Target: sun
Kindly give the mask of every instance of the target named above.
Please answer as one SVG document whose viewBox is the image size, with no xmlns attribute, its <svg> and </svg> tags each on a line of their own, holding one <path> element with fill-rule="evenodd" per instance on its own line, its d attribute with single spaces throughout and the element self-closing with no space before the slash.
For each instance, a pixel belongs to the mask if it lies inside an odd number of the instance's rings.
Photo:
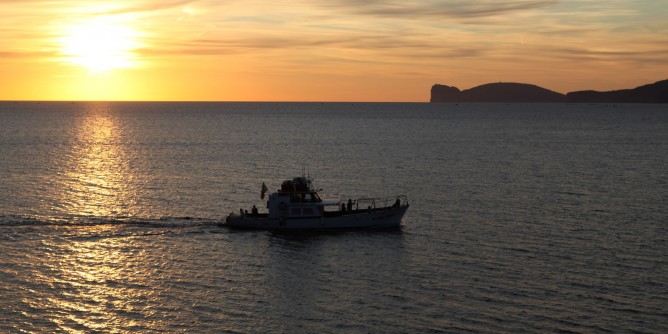
<svg viewBox="0 0 668 334">
<path fill-rule="evenodd" d="M 97 18 L 65 27 L 63 35 L 60 41 L 61 47 L 61 52 L 68 63 L 84 67 L 93 73 L 103 72 L 115 69 L 133 67 L 137 61 L 135 51 L 140 45 L 138 38 L 139 34 L 128 23 L 101 18 Z"/>
</svg>

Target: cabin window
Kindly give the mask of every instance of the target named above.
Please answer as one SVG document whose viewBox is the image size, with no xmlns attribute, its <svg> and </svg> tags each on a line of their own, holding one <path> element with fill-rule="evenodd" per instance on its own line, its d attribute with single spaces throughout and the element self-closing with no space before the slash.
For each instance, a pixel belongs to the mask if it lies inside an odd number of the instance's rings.
<svg viewBox="0 0 668 334">
<path fill-rule="evenodd" d="M 314 213 L 314 212 L 313 208 L 303 208 L 303 214 L 306 215 L 313 215 Z"/>
<path fill-rule="evenodd" d="M 291 215 L 300 215 L 301 213 L 301 209 L 299 208 L 292 208 L 291 211 Z"/>
<path fill-rule="evenodd" d="M 301 194 L 293 194 L 291 197 L 291 202 L 295 203 L 303 202 L 303 195 Z"/>
</svg>

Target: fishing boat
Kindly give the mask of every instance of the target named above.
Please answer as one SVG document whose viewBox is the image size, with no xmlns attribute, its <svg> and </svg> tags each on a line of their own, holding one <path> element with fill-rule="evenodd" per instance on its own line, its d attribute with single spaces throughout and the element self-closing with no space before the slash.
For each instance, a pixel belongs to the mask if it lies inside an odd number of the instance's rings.
<svg viewBox="0 0 668 334">
<path fill-rule="evenodd" d="M 291 230 L 327 229 L 391 228 L 400 226 L 401 221 L 409 206 L 407 196 L 401 195 L 382 198 L 360 198 L 344 200 L 323 200 L 313 186 L 312 180 L 308 177 L 303 176 L 283 181 L 280 188 L 275 192 L 269 194 L 266 207 L 268 211 L 261 213 L 254 205 L 250 212 L 242 209 L 227 216 L 224 225 L 233 228 L 262 229 Z M 264 199 L 268 189 L 263 182 L 260 199 Z"/>
</svg>

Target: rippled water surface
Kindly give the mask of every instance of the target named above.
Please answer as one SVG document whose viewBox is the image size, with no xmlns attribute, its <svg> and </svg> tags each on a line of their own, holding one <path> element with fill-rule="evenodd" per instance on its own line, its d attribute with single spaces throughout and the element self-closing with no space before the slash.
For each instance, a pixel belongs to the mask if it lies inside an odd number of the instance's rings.
<svg viewBox="0 0 668 334">
<path fill-rule="evenodd" d="M 95 103 L 0 102 L 0 332 L 127 333 L 189 332 L 426 333 L 430 332 L 479 333 L 603 333 L 607 332 L 668 333 L 668 110 L 662 105 L 257 103 Z M 400 230 L 293 233 L 229 230 L 217 224 L 227 213 L 254 205 L 265 207 L 259 197 L 262 181 L 275 190 L 283 179 L 299 175 L 305 165 L 326 197 L 386 196 L 406 193 L 411 205 Z"/>
</svg>

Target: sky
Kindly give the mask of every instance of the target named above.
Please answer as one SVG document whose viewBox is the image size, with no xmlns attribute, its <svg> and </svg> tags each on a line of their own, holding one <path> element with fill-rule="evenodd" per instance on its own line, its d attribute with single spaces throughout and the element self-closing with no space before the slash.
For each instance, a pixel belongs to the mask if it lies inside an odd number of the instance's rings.
<svg viewBox="0 0 668 334">
<path fill-rule="evenodd" d="M 465 89 L 492 82 L 517 82 L 534 84 L 562 93 L 584 89 L 607 90 L 630 88 L 668 78 L 668 0 L 386 0 L 318 0 L 266 1 L 244 0 L 74 1 L 0 0 L 0 100 L 125 100 L 206 101 L 355 101 L 428 102 L 431 85 L 438 83 Z"/>
</svg>

